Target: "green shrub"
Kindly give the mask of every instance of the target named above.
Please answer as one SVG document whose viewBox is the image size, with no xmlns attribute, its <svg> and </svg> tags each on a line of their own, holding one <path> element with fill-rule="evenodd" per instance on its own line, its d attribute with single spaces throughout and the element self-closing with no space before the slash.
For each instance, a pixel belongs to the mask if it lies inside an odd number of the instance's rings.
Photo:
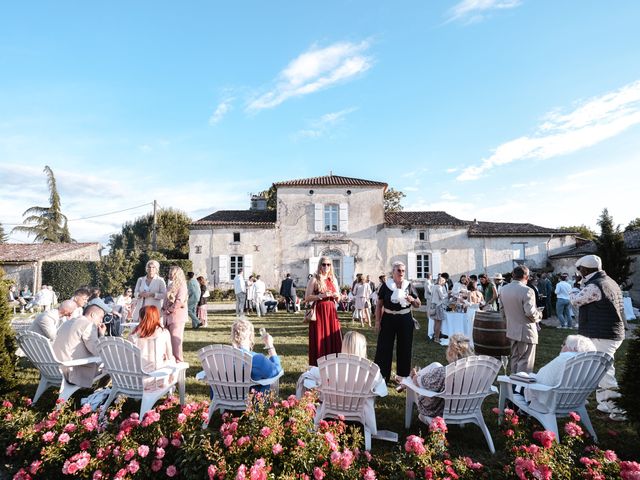
<svg viewBox="0 0 640 480">
<path fill-rule="evenodd" d="M 626 410 L 626 414 L 628 418 L 634 425 L 640 436 L 640 399 L 637 394 L 640 390 L 640 337 L 638 336 L 630 340 L 624 362 L 619 384 L 619 389 L 621 396 L 616 402 L 622 409 Z"/>
<path fill-rule="evenodd" d="M 17 359 L 15 354 L 16 346 L 15 336 L 10 324 L 11 318 L 11 312 L 8 303 L 8 291 L 10 284 L 4 277 L 4 272 L 0 267 L 0 392 L 4 393 L 12 389 L 15 385 L 15 371 Z"/>
<path fill-rule="evenodd" d="M 186 275 L 188 271 L 193 271 L 193 264 L 191 260 L 185 259 L 168 259 L 163 261 L 161 265 L 161 276 L 168 280 L 168 273 L 171 266 L 176 266 L 181 267 L 185 274 Z"/>
<path fill-rule="evenodd" d="M 42 283 L 46 285 L 52 285 L 57 294 L 60 301 L 70 298 L 75 290 L 81 286 L 93 286 L 97 285 L 99 281 L 98 270 L 98 262 L 92 261 L 51 261 L 42 263 Z"/>
</svg>

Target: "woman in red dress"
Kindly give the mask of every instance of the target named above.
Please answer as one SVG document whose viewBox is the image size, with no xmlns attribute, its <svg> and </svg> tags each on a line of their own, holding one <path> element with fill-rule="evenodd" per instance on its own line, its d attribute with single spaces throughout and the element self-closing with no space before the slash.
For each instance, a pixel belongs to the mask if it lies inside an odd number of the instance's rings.
<svg viewBox="0 0 640 480">
<path fill-rule="evenodd" d="M 309 366 L 317 366 L 317 359 L 328 354 L 341 352 L 342 338 L 336 307 L 336 302 L 339 298 L 339 288 L 334 273 L 331 259 L 324 256 L 320 258 L 316 273 L 307 284 L 304 302 L 315 302 L 316 320 L 309 323 Z"/>
</svg>

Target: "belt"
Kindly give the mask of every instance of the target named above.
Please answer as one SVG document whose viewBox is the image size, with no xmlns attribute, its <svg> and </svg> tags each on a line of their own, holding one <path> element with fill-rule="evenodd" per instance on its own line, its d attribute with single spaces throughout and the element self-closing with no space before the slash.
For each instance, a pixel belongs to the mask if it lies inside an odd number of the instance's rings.
<svg viewBox="0 0 640 480">
<path fill-rule="evenodd" d="M 411 308 L 407 308 L 399 310 L 392 310 L 385 308 L 384 307 L 384 312 L 393 315 L 397 315 L 406 314 L 411 312 Z"/>
</svg>

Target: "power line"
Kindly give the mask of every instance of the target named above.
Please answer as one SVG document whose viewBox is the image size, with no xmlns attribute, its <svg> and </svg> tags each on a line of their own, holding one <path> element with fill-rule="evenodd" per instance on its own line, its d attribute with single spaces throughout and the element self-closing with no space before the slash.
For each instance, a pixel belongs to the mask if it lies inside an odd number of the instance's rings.
<svg viewBox="0 0 640 480">
<path fill-rule="evenodd" d="M 110 215 L 127 211 L 147 206 L 153 205 L 153 202 L 149 202 L 144 204 L 116 211 L 109 212 L 95 215 L 81 218 L 66 220 L 69 222 L 86 220 Z M 3 223 L 3 225 L 10 226 L 19 226 L 24 224 L 22 223 Z"/>
</svg>

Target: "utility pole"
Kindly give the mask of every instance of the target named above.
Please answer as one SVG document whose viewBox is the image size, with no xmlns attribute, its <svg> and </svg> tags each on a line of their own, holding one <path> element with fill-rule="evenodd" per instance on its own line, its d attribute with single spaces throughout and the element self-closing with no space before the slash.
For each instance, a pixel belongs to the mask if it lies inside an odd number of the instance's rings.
<svg viewBox="0 0 640 480">
<path fill-rule="evenodd" d="M 155 199 L 153 202 L 153 213 L 152 234 L 152 248 L 154 252 L 157 251 L 157 202 Z"/>
</svg>

